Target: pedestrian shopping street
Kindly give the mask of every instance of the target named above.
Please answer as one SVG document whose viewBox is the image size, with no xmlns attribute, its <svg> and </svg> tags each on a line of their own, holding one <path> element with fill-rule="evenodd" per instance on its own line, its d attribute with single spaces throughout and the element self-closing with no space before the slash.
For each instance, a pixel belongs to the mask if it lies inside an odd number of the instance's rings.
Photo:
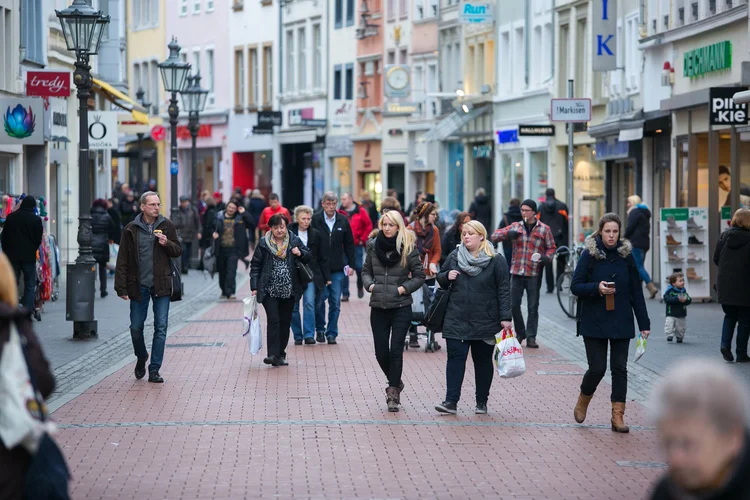
<svg viewBox="0 0 750 500">
<path fill-rule="evenodd" d="M 410 350 L 405 353 L 402 411 L 387 413 L 384 390 L 386 383 L 376 363 L 371 340 L 367 298 L 342 304 L 339 345 L 288 346 L 289 367 L 271 368 L 261 363 L 265 350 L 252 358 L 242 335 L 242 302 L 213 299 L 213 284 L 201 290 L 186 307 L 173 314 L 162 373 L 167 382 L 163 385 L 134 380 L 132 354 L 98 373 L 88 370 L 88 380 L 51 397 L 52 414 L 62 429 L 57 437 L 72 470 L 71 494 L 74 499 L 101 498 L 233 499 L 246 498 L 519 498 L 642 499 L 664 471 L 645 406 L 629 401 L 625 419 L 632 427 L 629 435 L 610 431 L 609 385 L 604 383 L 592 402 L 586 424 L 576 425 L 571 414 L 583 371 L 578 360 L 551 349 L 545 339 L 578 343 L 574 335 L 543 315 L 553 303 L 543 301 L 538 350 L 525 349 L 527 373 L 518 379 L 494 379 L 487 416 L 474 415 L 473 374 L 470 361 L 457 417 L 440 415 L 433 406 L 444 398 L 446 349 L 433 353 Z M 118 340 L 114 337 L 83 357 L 92 360 L 103 346 Z M 86 368 L 67 363 L 65 373 Z M 244 280 L 238 296 L 248 295 L 248 286 Z M 127 321 L 127 307 L 122 303 L 122 321 Z M 559 348 L 561 352 L 573 352 L 576 348 Z"/>
</svg>

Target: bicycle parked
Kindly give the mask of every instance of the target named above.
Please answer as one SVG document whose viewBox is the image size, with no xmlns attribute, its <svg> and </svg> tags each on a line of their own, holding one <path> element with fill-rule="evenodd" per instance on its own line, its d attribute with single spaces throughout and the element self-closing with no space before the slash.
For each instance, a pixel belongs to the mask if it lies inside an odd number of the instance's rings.
<svg viewBox="0 0 750 500">
<path fill-rule="evenodd" d="M 558 257 L 563 255 L 567 257 L 565 270 L 559 277 L 556 284 L 556 291 L 559 304 L 564 313 L 571 319 L 575 319 L 576 315 L 576 296 L 572 294 L 570 289 L 576 264 L 578 261 L 584 249 L 584 245 L 576 245 L 573 250 L 575 258 L 570 257 L 571 253 L 569 247 L 564 245 L 557 248 L 555 253 Z"/>
</svg>

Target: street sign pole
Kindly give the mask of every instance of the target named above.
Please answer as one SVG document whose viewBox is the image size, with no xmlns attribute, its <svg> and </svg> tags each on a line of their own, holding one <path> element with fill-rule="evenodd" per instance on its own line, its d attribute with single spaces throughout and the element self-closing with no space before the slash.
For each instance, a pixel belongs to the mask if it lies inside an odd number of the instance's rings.
<svg viewBox="0 0 750 500">
<path fill-rule="evenodd" d="M 568 242 L 569 251 L 571 252 L 570 257 L 574 259 L 573 251 L 573 247 L 575 239 L 573 228 L 574 200 L 573 196 L 574 162 L 574 122 L 568 122 L 568 151 L 567 194 L 568 216 L 569 235 Z M 568 79 L 568 98 L 574 98 L 574 79 Z"/>
</svg>

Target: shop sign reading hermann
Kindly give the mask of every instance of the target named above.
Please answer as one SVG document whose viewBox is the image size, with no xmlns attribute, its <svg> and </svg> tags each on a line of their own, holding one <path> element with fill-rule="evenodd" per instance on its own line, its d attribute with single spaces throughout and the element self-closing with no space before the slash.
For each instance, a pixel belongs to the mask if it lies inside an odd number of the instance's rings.
<svg viewBox="0 0 750 500">
<path fill-rule="evenodd" d="M 683 73 L 684 77 L 691 78 L 702 76 L 708 73 L 729 69 L 732 67 L 732 48 L 731 41 L 724 41 L 702 47 L 689 51 L 684 54 L 683 65 Z"/>
</svg>

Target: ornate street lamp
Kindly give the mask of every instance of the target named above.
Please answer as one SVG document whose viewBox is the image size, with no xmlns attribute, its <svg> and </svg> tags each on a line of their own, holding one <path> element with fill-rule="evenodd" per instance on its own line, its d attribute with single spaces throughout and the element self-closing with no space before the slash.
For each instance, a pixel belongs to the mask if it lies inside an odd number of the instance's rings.
<svg viewBox="0 0 750 500">
<path fill-rule="evenodd" d="M 144 133 L 137 133 L 138 147 L 138 164 L 137 166 L 133 189 L 134 193 L 142 194 L 142 186 L 144 186 L 143 171 L 144 152 L 143 143 Z M 137 100 L 143 108 L 149 111 L 152 103 L 145 99 L 145 93 L 143 89 L 139 87 L 138 91 L 136 93 Z"/>
<path fill-rule="evenodd" d="M 177 127 L 179 112 L 177 94 L 183 91 L 186 78 L 189 72 L 191 65 L 180 58 L 180 48 L 175 37 L 174 36 L 168 46 L 169 50 L 169 57 L 159 65 L 165 90 L 171 94 L 168 110 L 170 121 L 171 143 L 171 158 L 170 162 L 171 184 L 171 198 L 172 212 L 174 213 L 178 207 L 178 182 L 177 178 L 178 168 L 177 141 Z"/>
<path fill-rule="evenodd" d="M 199 115 L 205 108 L 207 97 L 209 91 L 200 87 L 201 76 L 198 72 L 194 77 L 188 76 L 185 88 L 181 94 L 183 102 L 183 107 L 187 109 L 189 113 L 188 129 L 191 135 L 192 140 L 191 153 L 191 191 L 190 196 L 197 203 L 199 197 L 197 190 L 197 148 L 196 144 L 198 135 L 200 130 Z"/>
<path fill-rule="evenodd" d="M 74 322 L 74 338 L 87 339 L 98 334 L 97 322 L 94 317 L 95 269 L 96 264 L 91 250 L 92 234 L 90 211 L 92 200 L 89 158 L 88 123 L 88 102 L 92 86 L 89 62 L 90 56 L 98 53 L 104 27 L 109 23 L 110 18 L 95 10 L 84 0 L 74 0 L 70 7 L 56 13 L 61 25 L 68 51 L 74 51 L 76 56 L 74 76 L 79 102 L 79 223 L 77 240 L 79 245 L 79 253 L 74 265 L 69 264 L 67 270 L 66 319 Z"/>
</svg>

